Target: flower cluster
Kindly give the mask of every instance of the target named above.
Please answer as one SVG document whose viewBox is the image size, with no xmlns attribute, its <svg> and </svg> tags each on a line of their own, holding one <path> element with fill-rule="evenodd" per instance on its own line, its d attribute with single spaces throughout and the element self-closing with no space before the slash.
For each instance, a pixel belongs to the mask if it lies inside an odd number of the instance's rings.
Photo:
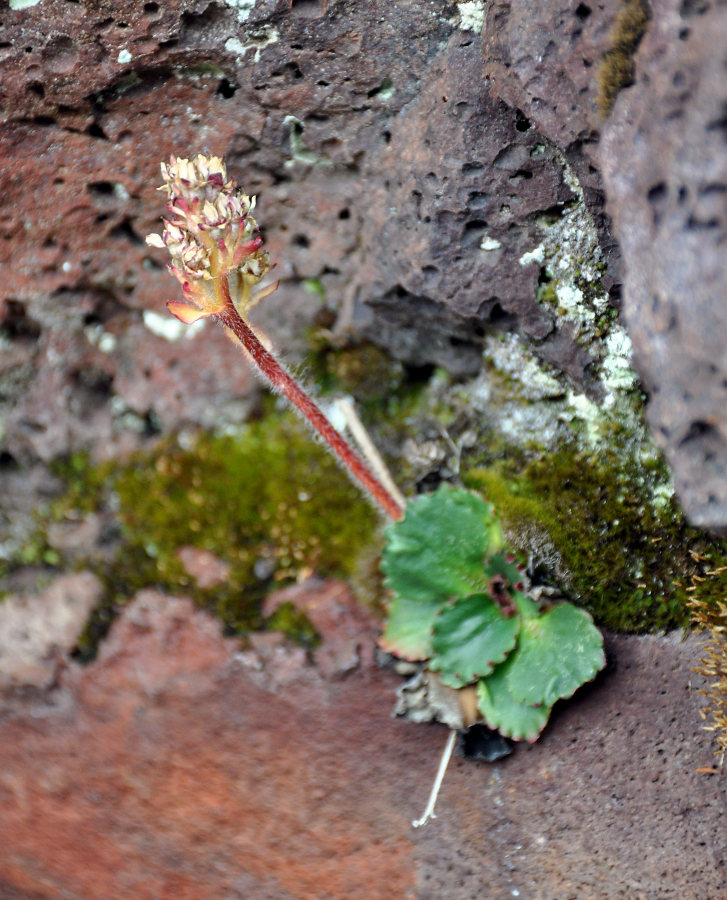
<svg viewBox="0 0 727 900">
<path fill-rule="evenodd" d="M 239 189 L 233 180 L 228 181 L 225 163 L 221 158 L 199 154 L 191 160 L 171 157 L 169 164 L 161 163 L 163 185 L 159 189 L 167 194 L 169 217 L 163 220 L 165 225 L 162 235 L 152 234 L 145 239 L 150 246 L 168 249 L 172 260 L 169 269 L 182 285 L 184 298 L 195 307 L 173 301 L 167 304 L 171 312 L 183 321 L 189 322 L 218 313 L 232 300 L 240 313 L 244 313 L 262 295 L 252 296 L 251 289 L 270 269 L 268 254 L 262 250 L 262 240 L 252 213 L 256 202 Z"/>
</svg>

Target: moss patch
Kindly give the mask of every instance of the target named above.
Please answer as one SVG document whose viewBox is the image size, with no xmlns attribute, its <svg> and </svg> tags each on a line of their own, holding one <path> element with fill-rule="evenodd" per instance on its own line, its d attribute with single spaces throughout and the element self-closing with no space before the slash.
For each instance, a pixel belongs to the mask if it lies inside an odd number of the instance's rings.
<svg viewBox="0 0 727 900">
<path fill-rule="evenodd" d="M 653 499 L 653 486 L 644 470 L 628 469 L 614 454 L 603 452 L 591 457 L 568 448 L 542 458 L 504 458 L 468 472 L 464 482 L 482 491 L 496 506 L 511 541 L 524 555 L 533 552 L 544 561 L 545 575 L 560 583 L 577 603 L 590 610 L 599 624 L 617 632 L 643 632 L 665 630 L 689 624 L 687 602 L 704 584 L 704 597 L 724 595 L 727 579 L 692 580 L 727 563 L 727 545 L 687 526 L 673 499 L 656 506 Z"/>
<path fill-rule="evenodd" d="M 597 104 L 602 118 L 606 118 L 610 112 L 618 94 L 622 89 L 633 83 L 634 69 L 633 58 L 650 19 L 649 5 L 645 0 L 625 0 L 618 14 L 610 36 L 610 47 L 602 58 L 598 74 Z"/>
<path fill-rule="evenodd" d="M 378 516 L 329 455 L 311 437 L 303 425 L 290 415 L 274 413 L 233 436 L 201 436 L 184 448 L 175 438 L 165 439 L 152 453 L 140 454 L 125 462 L 93 467 L 80 457 L 66 463 L 62 472 L 69 484 L 68 492 L 54 505 L 54 518 L 115 507 L 121 542 L 111 561 L 86 560 L 79 563 L 99 573 L 107 587 L 106 597 L 85 634 L 83 650 L 90 654 L 117 610 L 142 587 L 157 586 L 169 592 L 184 593 L 219 616 L 230 632 L 241 633 L 265 626 L 260 611 L 261 601 L 270 590 L 311 569 L 323 576 L 354 577 L 367 547 L 376 542 Z M 202 590 L 186 572 L 176 552 L 184 545 L 210 551 L 229 565 L 229 578 L 219 587 Z M 309 624 L 299 616 L 280 614 L 272 624 L 308 644 L 314 639 Z"/>
</svg>

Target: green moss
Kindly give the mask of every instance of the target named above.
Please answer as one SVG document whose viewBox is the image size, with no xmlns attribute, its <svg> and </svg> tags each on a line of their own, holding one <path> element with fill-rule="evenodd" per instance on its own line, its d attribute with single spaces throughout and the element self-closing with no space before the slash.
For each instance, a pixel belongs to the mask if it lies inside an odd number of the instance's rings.
<svg viewBox="0 0 727 900">
<path fill-rule="evenodd" d="M 347 393 L 353 395 L 359 403 L 366 405 L 378 402 L 401 391 L 404 374 L 403 366 L 393 361 L 379 348 L 369 343 L 341 346 L 333 346 L 327 333 L 318 331 L 309 335 L 310 350 L 305 363 L 315 378 L 318 389 L 323 393 Z"/>
<path fill-rule="evenodd" d="M 536 297 L 537 302 L 542 303 L 549 304 L 557 307 L 559 303 L 555 284 L 550 278 L 548 281 L 538 286 Z"/>
<path fill-rule="evenodd" d="M 114 504 L 121 533 L 120 549 L 109 562 L 87 562 L 106 582 L 106 597 L 85 635 L 84 648 L 90 654 L 117 610 L 142 587 L 154 586 L 193 597 L 198 604 L 213 611 L 234 634 L 265 626 L 260 611 L 261 600 L 269 591 L 310 569 L 323 576 L 354 577 L 364 550 L 376 540 L 378 516 L 329 455 L 292 415 L 274 413 L 235 436 L 200 436 L 192 446 L 183 449 L 175 439 L 166 439 L 152 453 L 140 454 L 122 464 L 110 463 L 96 468 L 78 456 L 66 464 L 63 473 L 70 483 L 67 493 L 55 503 L 53 515 L 60 518 L 70 510 L 89 512 Z M 210 551 L 229 565 L 229 577 L 219 587 L 203 590 L 186 573 L 177 553 L 184 545 Z M 300 617 L 280 614 L 273 624 L 310 643 L 312 630 Z"/>
<path fill-rule="evenodd" d="M 610 35 L 610 46 L 602 58 L 598 74 L 597 104 L 602 117 L 606 118 L 610 112 L 618 94 L 622 89 L 633 83 L 633 58 L 640 41 L 646 29 L 650 16 L 649 6 L 646 0 L 624 0 Z"/>
<path fill-rule="evenodd" d="M 662 478 L 660 469 L 645 479 L 645 469 L 628 468 L 613 454 L 603 453 L 589 457 L 567 448 L 543 458 L 498 459 L 485 467 L 471 470 L 465 477 L 466 484 L 481 490 L 494 503 L 503 520 L 509 538 L 524 555 L 534 552 L 545 561 L 546 575 L 564 587 L 575 601 L 593 613 L 597 623 L 617 632 L 642 632 L 663 630 L 688 625 L 687 599 L 704 585 L 703 596 L 725 594 L 727 578 L 698 580 L 704 572 L 726 564 L 727 545 L 687 526 L 673 500 L 658 507 L 652 500 L 652 486 Z"/>
<path fill-rule="evenodd" d="M 287 602 L 280 605 L 269 619 L 267 625 L 272 630 L 281 631 L 300 644 L 310 649 L 316 648 L 320 643 L 320 638 L 306 615 L 291 603 Z"/>
</svg>

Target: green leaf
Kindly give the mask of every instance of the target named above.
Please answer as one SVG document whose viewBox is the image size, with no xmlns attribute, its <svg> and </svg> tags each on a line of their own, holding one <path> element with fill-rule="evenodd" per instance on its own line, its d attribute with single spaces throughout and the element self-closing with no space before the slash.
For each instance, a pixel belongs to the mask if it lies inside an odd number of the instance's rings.
<svg viewBox="0 0 727 900">
<path fill-rule="evenodd" d="M 512 587 L 517 584 L 522 585 L 523 577 L 520 570 L 515 562 L 509 562 L 505 554 L 499 553 L 494 555 L 489 559 L 485 568 L 485 572 L 488 580 L 495 576 L 500 575 L 504 578 L 508 585 Z"/>
<path fill-rule="evenodd" d="M 483 566 L 489 543 L 489 532 L 495 522 L 492 507 L 475 494 L 443 485 L 435 493 L 422 495 L 408 504 L 404 519 L 389 526 L 385 533 L 387 541 L 382 558 L 382 569 L 386 575 L 386 585 L 398 595 L 413 601 L 430 602 L 435 598 L 443 601 L 452 597 L 468 595 L 487 587 Z"/>
<path fill-rule="evenodd" d="M 450 687 L 460 688 L 490 673 L 496 665 L 504 660 L 516 644 L 520 621 L 517 615 L 506 617 L 496 603 L 487 594 L 477 594 L 461 598 L 444 607 L 435 620 L 432 639 L 432 657 L 429 664 L 430 669 L 439 672 L 442 683 Z"/>
<path fill-rule="evenodd" d="M 540 608 L 538 604 L 521 592 L 516 590 L 512 592 L 514 603 L 517 610 L 523 620 L 535 618 L 540 614 Z"/>
<path fill-rule="evenodd" d="M 533 742 L 537 739 L 548 720 L 551 709 L 546 706 L 535 707 L 517 701 L 508 688 L 507 679 L 508 670 L 512 667 L 518 655 L 517 649 L 506 661 L 495 669 L 491 675 L 479 681 L 477 687 L 478 705 L 487 725 L 491 728 L 499 730 L 502 735 L 517 740 L 526 740 Z"/>
<path fill-rule="evenodd" d="M 427 659 L 432 653 L 431 640 L 432 628 L 436 616 L 444 602 L 440 600 L 416 601 L 401 597 L 395 597 L 389 607 L 386 627 L 378 642 L 380 647 L 387 652 L 411 661 Z"/>
<path fill-rule="evenodd" d="M 602 635 L 594 625 L 588 613 L 565 602 L 554 607 L 543 615 L 523 620 L 517 652 L 507 673 L 508 688 L 517 700 L 526 704 L 551 706 L 557 699 L 571 696 L 581 684 L 592 679 L 605 664 Z"/>
</svg>

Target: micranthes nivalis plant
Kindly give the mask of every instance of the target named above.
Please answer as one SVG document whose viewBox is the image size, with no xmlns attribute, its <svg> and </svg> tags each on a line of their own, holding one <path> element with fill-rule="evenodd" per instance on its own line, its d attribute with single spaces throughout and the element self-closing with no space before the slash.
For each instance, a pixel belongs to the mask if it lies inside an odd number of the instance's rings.
<svg viewBox="0 0 727 900">
<path fill-rule="evenodd" d="M 171 257 L 170 271 L 181 284 L 184 301 L 169 301 L 166 308 L 183 323 L 190 324 L 206 317 L 216 320 L 245 348 L 249 357 L 272 386 L 284 394 L 320 435 L 349 471 L 392 519 L 399 520 L 403 515 L 403 506 L 370 470 L 325 416 L 307 393 L 264 346 L 246 319 L 249 308 L 277 289 L 278 282 L 254 290 L 271 268 L 268 255 L 262 248 L 263 241 L 253 214 L 255 201 L 238 188 L 234 180 L 228 180 L 225 163 L 221 158 L 199 154 L 192 159 L 171 158 L 169 164 L 161 163 L 163 184 L 160 189 L 167 194 L 167 216 L 162 234 L 150 234 L 146 240 L 150 246 L 167 249 Z"/>
</svg>

